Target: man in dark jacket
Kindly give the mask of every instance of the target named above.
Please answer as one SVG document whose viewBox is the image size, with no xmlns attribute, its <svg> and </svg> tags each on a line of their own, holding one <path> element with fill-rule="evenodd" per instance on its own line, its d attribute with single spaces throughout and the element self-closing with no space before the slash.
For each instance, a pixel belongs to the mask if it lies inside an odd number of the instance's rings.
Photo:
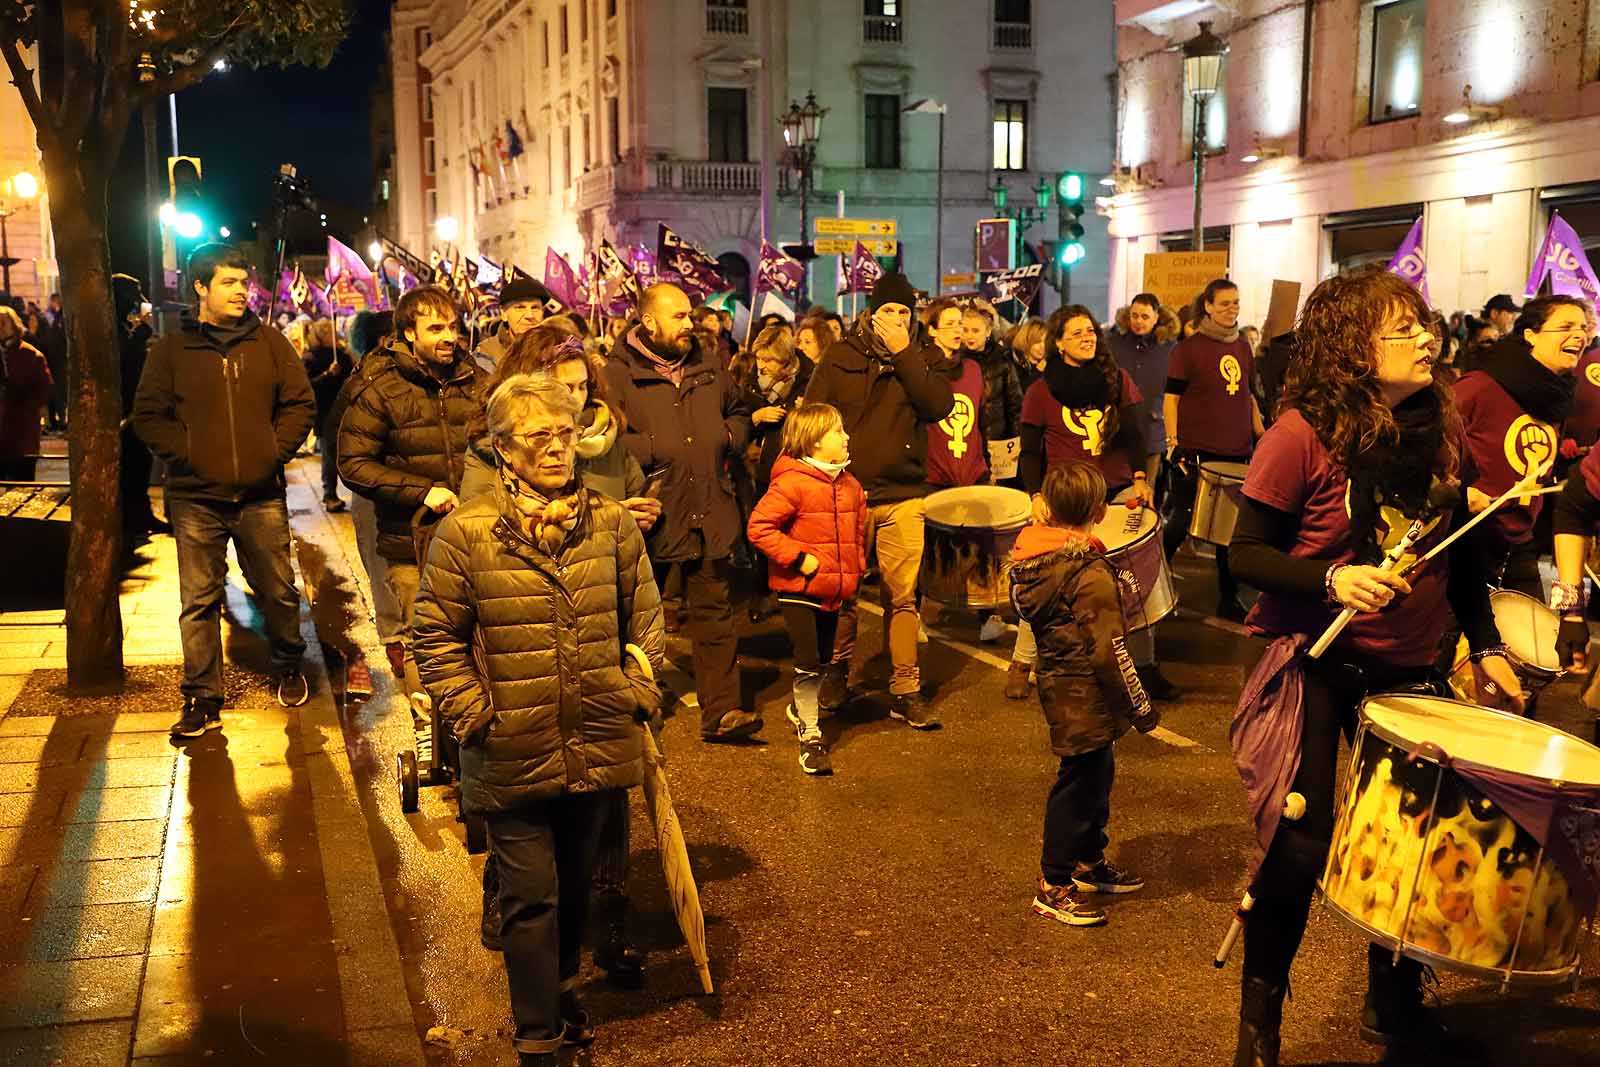
<svg viewBox="0 0 1600 1067">
<path fill-rule="evenodd" d="M 760 715 L 740 709 L 740 681 L 737 666 L 737 639 L 730 597 L 731 557 L 742 523 L 728 464 L 744 450 L 752 432 L 747 402 L 715 354 L 701 351 L 691 323 L 692 306 L 681 288 L 664 283 L 649 287 L 641 296 L 639 324 L 625 333 L 604 370 L 609 394 L 626 418 L 624 442 L 643 468 L 648 482 L 647 494 L 661 500 L 662 512 L 647 541 L 658 584 L 664 582 L 668 565 L 678 562 L 683 573 L 703 738 L 711 742 L 749 738 L 762 728 Z"/>
<path fill-rule="evenodd" d="M 184 653 L 183 711 L 170 733 L 188 739 L 220 726 L 223 699 L 220 618 L 225 597 L 226 547 L 232 540 L 264 612 L 279 703 L 297 707 L 308 698 L 308 684 L 299 666 L 305 647 L 299 632 L 299 598 L 290 559 L 290 538 L 283 468 L 305 439 L 316 414 L 312 391 L 300 361 L 284 337 L 262 324 L 246 305 L 249 263 L 240 250 L 211 243 L 192 253 L 186 271 L 198 301 L 194 312 L 184 314 L 181 329 L 165 335 L 152 348 L 134 400 L 133 423 L 137 434 L 167 466 L 165 500 L 176 540 L 182 608 L 180 623 Z"/>
<path fill-rule="evenodd" d="M 491 374 L 518 338 L 542 323 L 552 306 L 559 308 L 543 284 L 530 277 L 520 275 L 507 281 L 502 285 L 498 299 L 501 315 L 497 328 L 481 341 L 474 355 L 478 365 Z"/>
<path fill-rule="evenodd" d="M 445 290 L 429 286 L 407 292 L 394 312 L 394 335 L 362 361 L 339 426 L 338 451 L 339 475 L 354 492 L 373 499 L 378 531 L 377 550 L 386 562 L 385 579 L 401 611 L 400 639 L 405 652 L 404 673 L 408 693 L 422 693 L 411 649 L 411 624 L 420 576 L 413 536 L 414 527 L 455 508 L 468 444 L 467 424 L 481 407 L 481 387 L 487 376 L 460 342 L 459 309 Z M 417 722 L 419 763 L 431 756 L 431 734 L 425 721 Z"/>
<path fill-rule="evenodd" d="M 887 639 L 893 670 L 890 688 L 892 715 L 919 729 L 938 728 L 939 721 L 922 696 L 918 658 L 919 619 L 915 596 L 923 552 L 924 498 L 928 491 L 926 457 L 929 428 L 951 413 L 955 403 L 949 379 L 931 370 L 932 343 L 912 336 L 910 319 L 917 295 L 903 274 L 881 277 L 868 300 L 871 315 L 826 350 L 807 390 L 806 401 L 831 404 L 840 410 L 846 431 L 853 443 L 851 471 L 866 489 L 869 507 L 868 553 L 876 555 L 880 576 L 891 602 Z M 849 605 L 841 615 L 833 662 L 824 681 L 822 706 L 837 707 L 844 699 L 844 683 L 854 642 L 855 613 Z"/>
</svg>

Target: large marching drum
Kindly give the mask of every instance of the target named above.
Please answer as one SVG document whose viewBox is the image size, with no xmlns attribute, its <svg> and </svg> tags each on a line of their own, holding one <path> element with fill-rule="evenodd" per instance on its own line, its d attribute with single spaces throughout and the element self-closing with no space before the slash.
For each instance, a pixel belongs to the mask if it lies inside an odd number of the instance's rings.
<svg viewBox="0 0 1600 1067">
<path fill-rule="evenodd" d="M 947 607 L 967 610 L 1009 608 L 1009 554 L 1021 529 L 1028 523 L 1031 512 L 1030 498 L 1022 491 L 998 486 L 973 486 L 942 490 L 926 497 L 924 551 L 920 585 L 923 595 Z"/>
<path fill-rule="evenodd" d="M 1107 547 L 1106 558 L 1117 571 L 1130 577 L 1136 590 L 1135 595 L 1123 603 L 1125 629 L 1136 630 L 1150 627 L 1173 612 L 1177 606 L 1177 593 L 1167 563 L 1163 545 L 1163 522 L 1155 510 L 1145 506 L 1128 507 L 1132 488 L 1119 494 L 1108 507 L 1105 518 L 1094 527 L 1094 535 Z"/>
<path fill-rule="evenodd" d="M 1189 530 L 1190 537 L 1219 546 L 1226 546 L 1230 543 L 1238 514 L 1239 501 L 1249 468 L 1247 463 L 1224 461 L 1209 461 L 1201 464 Z"/>
<path fill-rule="evenodd" d="M 1539 722 L 1454 701 L 1421 696 L 1383 695 L 1365 701 L 1320 890 L 1332 912 L 1373 940 L 1420 961 L 1512 985 L 1562 981 L 1575 975 L 1581 912 L 1566 876 L 1528 826 L 1557 834 L 1556 790 L 1600 788 L 1600 748 Z M 1516 806 L 1515 817 L 1489 795 Z"/>
</svg>

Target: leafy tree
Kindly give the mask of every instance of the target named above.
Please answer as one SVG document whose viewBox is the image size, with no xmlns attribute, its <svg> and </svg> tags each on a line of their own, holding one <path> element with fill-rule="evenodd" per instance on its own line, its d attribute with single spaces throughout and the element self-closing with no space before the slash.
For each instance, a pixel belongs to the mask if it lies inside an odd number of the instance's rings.
<svg viewBox="0 0 1600 1067">
<path fill-rule="evenodd" d="M 65 590 L 69 681 L 75 688 L 119 687 L 124 676 L 118 591 L 121 541 L 117 479 L 121 409 L 119 334 L 111 294 L 107 227 L 109 183 L 133 115 L 145 102 L 199 83 L 221 58 L 253 65 L 326 65 L 348 28 L 349 16 L 344 0 L 0 0 L 0 45 L 9 75 L 37 131 L 68 324 L 72 536 Z"/>
</svg>

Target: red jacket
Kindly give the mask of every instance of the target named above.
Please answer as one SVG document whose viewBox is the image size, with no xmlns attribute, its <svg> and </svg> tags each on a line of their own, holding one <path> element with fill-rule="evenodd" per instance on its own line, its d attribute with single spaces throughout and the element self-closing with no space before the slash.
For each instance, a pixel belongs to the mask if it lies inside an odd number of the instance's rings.
<svg viewBox="0 0 1600 1067">
<path fill-rule="evenodd" d="M 39 452 L 41 441 L 41 416 L 49 398 L 53 382 L 46 360 L 39 350 L 24 340 L 9 350 L 0 345 L 0 360 L 4 361 L 0 383 L 0 459 L 16 459 Z"/>
<path fill-rule="evenodd" d="M 750 542 L 770 560 L 769 587 L 787 599 L 808 601 L 825 610 L 835 610 L 856 593 L 865 567 L 865 544 L 868 518 L 865 493 L 859 481 L 846 470 L 835 479 L 810 465 L 786 455 L 777 458 L 768 490 L 753 510 L 747 526 Z M 809 578 L 802 576 L 798 567 L 803 553 L 819 560 L 819 569 Z"/>
</svg>

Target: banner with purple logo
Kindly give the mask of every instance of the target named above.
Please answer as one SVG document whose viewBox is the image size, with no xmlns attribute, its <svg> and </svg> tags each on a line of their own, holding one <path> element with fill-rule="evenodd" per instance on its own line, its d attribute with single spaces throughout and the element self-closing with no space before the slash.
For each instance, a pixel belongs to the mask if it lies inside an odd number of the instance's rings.
<svg viewBox="0 0 1600 1067">
<path fill-rule="evenodd" d="M 720 265 L 701 248 L 682 238 L 664 224 L 659 224 L 657 262 L 660 273 L 664 280 L 671 280 L 669 275 L 676 275 L 679 283 L 693 300 L 700 300 L 729 288 L 720 271 Z"/>
<path fill-rule="evenodd" d="M 306 311 L 310 296 L 308 283 L 297 265 L 285 270 L 281 274 L 275 298 L 274 309 L 278 311 L 296 314 Z"/>
<path fill-rule="evenodd" d="M 325 270 L 330 301 L 333 307 L 341 313 L 349 314 L 365 310 L 382 308 L 382 301 L 375 276 L 356 252 L 333 237 L 329 237 L 327 247 L 327 264 Z"/>
<path fill-rule="evenodd" d="M 1042 264 L 1036 263 L 994 273 L 985 277 L 979 289 L 992 303 L 1013 300 L 1030 305 L 1036 296 L 1042 283 Z"/>
<path fill-rule="evenodd" d="M 571 265 L 551 246 L 547 251 L 544 279 L 545 286 L 555 298 L 568 308 L 573 308 L 584 302 L 580 298 L 579 278 Z"/>
<path fill-rule="evenodd" d="M 1426 277 L 1426 261 L 1423 246 L 1424 229 L 1423 219 L 1419 215 L 1387 267 L 1387 271 L 1404 279 L 1418 289 L 1425 303 L 1429 301 Z"/>
<path fill-rule="evenodd" d="M 1582 298 L 1592 302 L 1600 300 L 1600 283 L 1586 255 L 1581 238 L 1559 214 L 1552 213 L 1544 242 L 1535 259 L 1526 290 L 1526 297 L 1537 296 L 1542 284 L 1548 279 L 1551 293 Z"/>
<path fill-rule="evenodd" d="M 264 318 L 269 314 L 272 297 L 261 284 L 256 270 L 253 266 L 250 270 L 247 286 L 247 307 L 260 317 Z"/>
<path fill-rule="evenodd" d="M 307 300 L 303 307 L 306 312 L 317 318 L 331 318 L 335 314 L 335 309 L 330 299 L 330 290 L 326 287 L 320 286 L 310 279 L 302 279 L 307 292 Z"/>
<path fill-rule="evenodd" d="M 869 293 L 885 273 L 882 267 L 861 242 L 857 241 L 845 281 L 845 286 L 840 292 L 847 293 Z"/>
<path fill-rule="evenodd" d="M 804 265 L 764 240 L 761 246 L 755 289 L 756 293 L 773 292 L 792 298 L 797 297 L 805 274 Z"/>
<path fill-rule="evenodd" d="M 599 273 L 600 303 L 606 314 L 619 317 L 631 314 L 638 304 L 639 286 L 628 264 L 607 239 L 602 239 L 598 254 Z"/>
<path fill-rule="evenodd" d="M 659 280 L 658 258 L 656 254 L 641 244 L 633 246 L 630 251 L 630 268 L 641 292 Z"/>
<path fill-rule="evenodd" d="M 386 277 L 403 292 L 421 285 L 432 284 L 434 274 L 431 266 L 409 250 L 379 232 L 379 241 L 383 256 L 381 268 Z M 413 282 L 408 286 L 403 284 L 408 274 Z"/>
</svg>

